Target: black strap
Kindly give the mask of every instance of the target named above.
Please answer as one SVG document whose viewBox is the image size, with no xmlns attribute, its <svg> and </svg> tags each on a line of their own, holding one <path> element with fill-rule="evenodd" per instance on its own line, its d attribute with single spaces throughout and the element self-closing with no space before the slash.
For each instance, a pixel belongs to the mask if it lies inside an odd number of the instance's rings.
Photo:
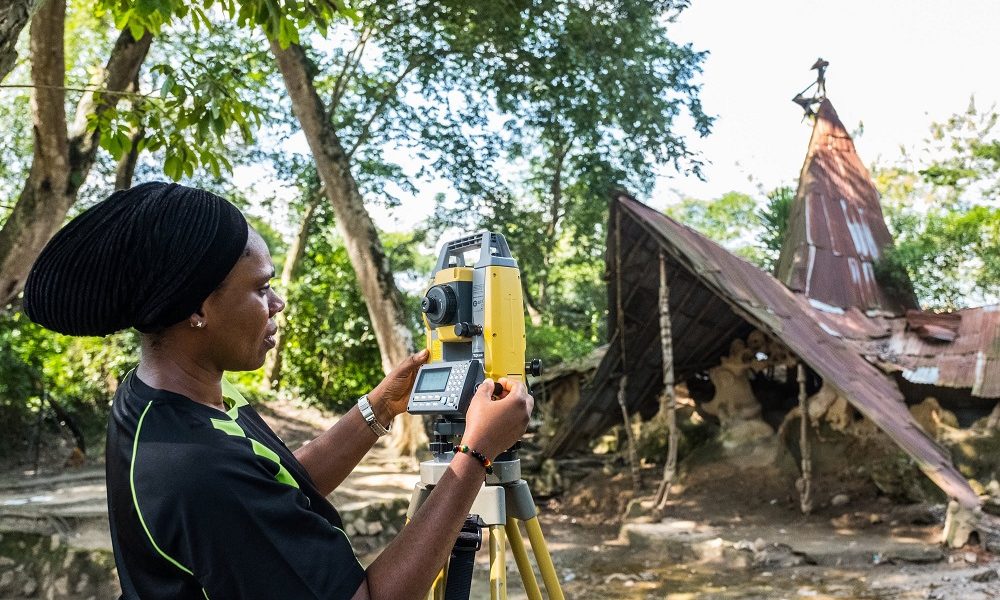
<svg viewBox="0 0 1000 600">
<path fill-rule="evenodd" d="M 469 515 L 465 521 L 451 553 L 445 590 L 445 600 L 466 600 L 470 599 L 472 578 L 476 552 L 482 547 L 482 530 L 483 524 L 478 515 Z"/>
</svg>

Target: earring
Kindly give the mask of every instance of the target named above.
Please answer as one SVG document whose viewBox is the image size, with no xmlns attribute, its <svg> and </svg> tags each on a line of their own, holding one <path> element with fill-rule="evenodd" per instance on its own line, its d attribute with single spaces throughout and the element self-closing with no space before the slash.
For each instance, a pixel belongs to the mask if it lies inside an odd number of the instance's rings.
<svg viewBox="0 0 1000 600">
<path fill-rule="evenodd" d="M 192 322 L 190 326 L 198 328 L 202 328 L 205 326 L 205 322 L 201 321 L 197 321 L 199 322 Z"/>
</svg>

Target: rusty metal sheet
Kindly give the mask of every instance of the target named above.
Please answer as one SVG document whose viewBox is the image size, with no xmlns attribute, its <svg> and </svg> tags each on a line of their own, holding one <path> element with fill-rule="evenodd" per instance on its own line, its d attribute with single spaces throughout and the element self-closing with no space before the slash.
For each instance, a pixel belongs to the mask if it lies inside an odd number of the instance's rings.
<svg viewBox="0 0 1000 600">
<path fill-rule="evenodd" d="M 1000 305 L 964 309 L 947 315 L 912 314 L 907 318 L 888 320 L 892 334 L 885 340 L 854 338 L 848 340 L 860 354 L 872 357 L 884 370 L 900 373 L 903 378 L 914 383 L 954 388 L 969 389 L 973 396 L 984 398 L 1000 398 Z M 954 333 L 954 339 L 950 342 L 926 337 L 910 323 L 922 326 L 933 324 Z"/>
<path fill-rule="evenodd" d="M 908 331 L 912 331 L 922 339 L 937 342 L 954 342 L 957 337 L 960 326 L 961 314 L 956 312 L 948 313 L 936 313 L 911 309 L 906 311 L 905 317 Z"/>
<path fill-rule="evenodd" d="M 672 259 L 668 263 L 668 280 L 694 282 L 677 291 L 671 283 L 671 313 L 687 308 L 689 296 L 698 299 L 697 305 L 713 311 L 707 324 L 718 324 L 712 335 L 700 334 L 698 340 L 716 338 L 727 345 L 735 333 L 754 327 L 784 343 L 826 381 L 834 385 L 866 417 L 888 434 L 946 494 L 968 507 L 979 505 L 978 497 L 954 467 L 948 455 L 914 421 L 898 388 L 888 377 L 860 355 L 861 348 L 825 329 L 821 314 L 775 278 L 672 219 L 630 197 L 621 195 L 611 204 L 612 218 L 629 237 L 627 250 L 623 239 L 622 248 L 628 255 L 621 268 L 631 279 L 622 281 L 622 290 L 631 299 L 640 297 L 639 290 L 656 290 L 658 253 L 662 251 Z M 616 411 L 615 393 L 621 373 L 629 373 L 627 396 L 631 410 L 655 410 L 656 396 L 662 388 L 657 366 L 635 357 L 660 357 L 658 330 L 647 325 L 657 321 L 656 302 L 639 303 L 626 301 L 624 305 L 628 359 L 622 357 L 615 311 L 612 307 L 608 337 L 612 339 L 589 393 L 573 416 L 568 417 L 545 453 L 555 455 L 582 440 L 591 439 L 622 417 Z M 703 342 L 692 348 L 692 340 L 676 329 L 673 333 L 675 369 L 680 377 L 689 354 L 703 349 Z M 618 250 L 609 227 L 608 259 L 610 306 L 614 307 L 616 276 L 623 277 L 625 273 L 616 273 L 614 254 Z M 744 330 L 733 327 L 732 316 L 745 321 Z M 717 348 L 714 354 L 696 357 L 695 361 L 722 355 Z M 629 329 L 629 323 L 641 324 Z M 685 300 L 674 300 L 680 294 Z"/>
<path fill-rule="evenodd" d="M 876 281 L 874 265 L 885 249 L 893 243 L 884 221 L 877 191 L 848 134 L 829 100 L 823 100 L 819 107 L 808 150 L 801 172 L 796 197 L 790 211 L 787 237 L 775 270 L 776 277 L 792 290 L 832 306 L 844 308 L 856 307 L 867 313 L 902 314 L 903 310 L 918 306 L 912 291 L 900 298 L 892 296 Z"/>
</svg>

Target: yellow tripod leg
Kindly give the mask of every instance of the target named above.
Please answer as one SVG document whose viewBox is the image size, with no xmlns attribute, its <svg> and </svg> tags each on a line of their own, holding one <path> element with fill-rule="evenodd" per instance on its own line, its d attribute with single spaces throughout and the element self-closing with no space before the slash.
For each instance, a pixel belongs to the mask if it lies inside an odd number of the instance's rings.
<svg viewBox="0 0 1000 600">
<path fill-rule="evenodd" d="M 542 595 L 530 563 L 518 525 L 518 520 L 513 518 L 508 517 L 505 529 L 509 543 L 517 565 L 525 590 L 527 596 L 529 600 L 542 600 Z"/>
<path fill-rule="evenodd" d="M 550 600 L 565 600 L 549 553 L 543 537 L 541 527 L 536 516 L 525 521 L 525 525 L 529 540 L 541 573 L 544 584 Z"/>
<path fill-rule="evenodd" d="M 444 582 L 443 571 L 438 574 L 426 596 L 426 600 L 442 600 L 443 598 L 444 587 L 443 582 Z"/>
<path fill-rule="evenodd" d="M 507 596 L 506 591 L 506 572 L 504 530 L 502 526 L 498 525 L 491 525 L 489 529 L 490 536 L 489 540 L 490 548 L 490 588 L 491 600 L 506 600 Z"/>
</svg>

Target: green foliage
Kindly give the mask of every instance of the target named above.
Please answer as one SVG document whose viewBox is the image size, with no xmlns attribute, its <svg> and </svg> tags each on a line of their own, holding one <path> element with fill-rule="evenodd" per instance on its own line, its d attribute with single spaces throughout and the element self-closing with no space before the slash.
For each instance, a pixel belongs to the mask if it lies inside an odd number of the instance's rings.
<svg viewBox="0 0 1000 600">
<path fill-rule="evenodd" d="M 147 31 L 159 36 L 164 27 L 174 19 L 189 17 L 196 31 L 203 26 L 211 30 L 213 11 L 220 11 L 242 28 L 251 29 L 260 26 L 269 37 L 277 40 L 283 48 L 299 41 L 299 31 L 310 25 L 315 25 L 324 31 L 330 22 L 341 15 L 357 18 L 356 14 L 343 3 L 326 0 L 311 2 L 287 1 L 278 3 L 268 0 L 203 0 L 199 3 L 165 0 L 154 2 L 143 0 L 101 0 L 98 6 L 113 13 L 116 26 L 120 29 L 129 29 L 137 40 Z"/>
<path fill-rule="evenodd" d="M 781 186 L 768 193 L 766 203 L 757 213 L 757 218 L 760 222 L 763 229 L 760 239 L 760 250 L 762 257 L 761 267 L 768 272 L 773 272 L 779 257 L 786 238 L 791 208 L 795 198 L 796 190 L 789 186 Z"/>
<path fill-rule="evenodd" d="M 895 246 L 876 267 L 876 274 L 884 285 L 906 289 L 908 279 L 925 309 L 952 309 L 1000 301 L 1000 143 L 995 138 L 994 128 L 999 117 L 993 109 L 981 114 L 971 102 L 967 110 L 931 127 L 931 134 L 921 151 L 912 155 L 905 152 L 895 164 L 874 167 L 876 183 L 883 195 L 883 206 L 889 227 L 895 238 Z"/>
<path fill-rule="evenodd" d="M 103 338 L 75 338 L 52 333 L 32 323 L 20 312 L 0 315 L 0 449 L 7 450 L 23 449 L 28 440 L 24 432 L 31 431 L 44 393 L 59 403 L 80 425 L 89 438 L 98 439 L 103 430 L 108 407 L 117 383 L 138 361 L 138 336 L 133 332 L 124 332 Z"/>
<path fill-rule="evenodd" d="M 666 214 L 685 225 L 693 228 L 722 246 L 768 272 L 772 271 L 780 253 L 786 234 L 790 209 L 795 197 L 795 190 L 788 186 L 781 186 L 767 193 L 762 201 L 740 192 L 729 192 L 713 200 L 686 199 L 667 208 Z"/>
<path fill-rule="evenodd" d="M 666 210 L 667 215 L 684 224 L 697 230 L 711 239 L 730 249 L 734 250 L 749 245 L 752 241 L 749 236 L 757 231 L 758 209 L 756 201 L 749 195 L 738 192 L 728 192 L 716 199 L 708 201 L 693 199 L 686 199 Z"/>
<path fill-rule="evenodd" d="M 283 386 L 294 390 L 306 398 L 333 409 L 348 409 L 358 396 L 371 390 L 383 377 L 379 349 L 369 323 L 367 309 L 344 246 L 334 232 L 329 207 L 319 207 L 308 247 L 301 264 L 301 275 L 286 292 L 287 307 L 283 361 Z"/>
<path fill-rule="evenodd" d="M 438 232 L 450 226 L 468 230 L 489 229 L 504 233 L 520 263 L 529 312 L 540 343 L 535 351 L 545 356 L 544 346 L 552 348 L 550 361 L 586 352 L 584 339 L 594 346 L 604 338 L 605 293 L 602 278 L 609 192 L 615 189 L 649 190 L 660 166 L 697 172 L 701 164 L 688 149 L 677 118 L 685 112 L 696 135 L 707 135 L 711 120 L 701 109 L 698 86 L 694 82 L 705 54 L 669 40 L 666 26 L 687 2 L 603 1 L 584 3 L 544 0 L 501 11 L 486 9 L 476 16 L 481 26 L 453 32 L 449 65 L 454 65 L 434 88 L 442 98 L 458 96 L 466 125 L 444 138 L 436 138 L 439 160 L 434 166 L 448 177 L 458 192 L 458 200 L 442 197 L 430 227 Z M 565 332 L 564 344 L 552 337 Z"/>
<path fill-rule="evenodd" d="M 923 214 L 909 212 L 892 214 L 891 222 L 896 230 L 896 244 L 876 266 L 876 275 L 882 283 L 894 289 L 907 290 L 907 280 L 912 281 L 913 288 L 925 308 L 940 309 L 954 309 L 966 306 L 978 299 L 988 300 L 1000 297 L 1000 211 L 984 206 L 976 206 L 965 210 L 932 209 Z"/>
<path fill-rule="evenodd" d="M 596 346 L 594 338 L 590 331 L 566 326 L 546 325 L 532 326 L 529 322 L 526 328 L 526 356 L 527 360 L 540 359 L 545 368 L 578 358 L 584 357 L 590 354 Z"/>
<path fill-rule="evenodd" d="M 228 148 L 234 145 L 233 133 L 237 134 L 243 144 L 251 144 L 264 116 L 264 90 L 269 81 L 267 76 L 273 69 L 269 55 L 259 37 L 247 36 L 226 23 L 214 23 L 212 35 L 207 36 L 183 27 L 171 32 L 170 37 L 156 42 L 151 52 L 154 63 L 147 71 L 148 85 L 156 92 L 130 95 L 127 102 L 91 121 L 88 126 L 102 131 L 101 146 L 117 159 L 131 150 L 133 133 L 140 130 L 143 134 L 138 143 L 138 151 L 163 152 L 162 168 L 165 175 L 174 180 L 194 176 L 196 168 L 204 168 L 217 179 L 234 168 Z"/>
</svg>

